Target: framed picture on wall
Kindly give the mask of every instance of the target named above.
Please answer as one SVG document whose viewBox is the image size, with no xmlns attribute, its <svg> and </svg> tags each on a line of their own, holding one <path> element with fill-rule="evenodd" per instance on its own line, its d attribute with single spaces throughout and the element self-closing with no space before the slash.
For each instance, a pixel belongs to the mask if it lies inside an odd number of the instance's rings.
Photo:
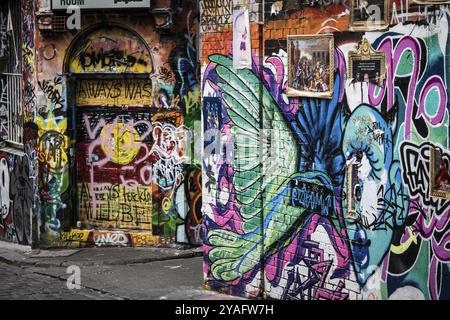
<svg viewBox="0 0 450 320">
<path fill-rule="evenodd" d="M 437 197 L 446 199 L 450 201 L 450 156 L 443 154 L 441 149 L 439 148 L 430 147 L 430 192 L 432 197 Z"/>
<path fill-rule="evenodd" d="M 389 0 L 353 0 L 351 5 L 350 16 L 350 31 L 361 31 L 382 30 L 387 28 L 389 24 L 388 16 L 389 16 Z"/>
<path fill-rule="evenodd" d="M 359 185 L 358 174 L 358 169 L 359 163 L 352 161 L 346 165 L 346 204 L 347 202 L 346 218 L 357 219 L 356 211 L 357 209 L 356 205 L 357 201 L 360 201 L 361 197 L 361 189 Z"/>
<path fill-rule="evenodd" d="M 310 97 L 327 98 L 331 99 L 333 95 L 334 71 L 334 39 L 332 34 L 322 34 L 320 35 L 296 35 L 288 36 L 288 82 L 287 95 L 290 97 Z"/>
<path fill-rule="evenodd" d="M 361 82 L 372 83 L 382 88 L 386 72 L 386 61 L 385 52 L 381 51 L 377 51 L 373 49 L 369 41 L 365 37 L 359 44 L 356 51 L 350 51 L 348 55 L 348 67 L 347 69 L 348 73 L 347 77 L 355 82 Z"/>
</svg>

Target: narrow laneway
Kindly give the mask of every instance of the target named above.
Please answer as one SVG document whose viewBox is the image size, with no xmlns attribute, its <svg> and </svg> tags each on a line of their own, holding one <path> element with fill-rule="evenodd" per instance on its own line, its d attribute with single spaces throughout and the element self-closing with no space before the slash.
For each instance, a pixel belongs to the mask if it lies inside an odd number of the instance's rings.
<svg viewBox="0 0 450 320">
<path fill-rule="evenodd" d="M 202 288 L 201 257 L 163 261 L 142 264 L 120 265 L 80 266 L 81 289 L 68 290 L 67 279 L 72 275 L 67 272 L 67 267 L 19 267 L 0 262 L 0 280 L 2 289 L 0 293 L 0 300 L 21 299 L 48 299 L 52 300 L 73 299 L 82 300 L 87 299 L 91 300 L 114 299 L 193 299 L 197 296 L 206 293 Z M 209 296 L 215 293 L 209 291 Z"/>
</svg>

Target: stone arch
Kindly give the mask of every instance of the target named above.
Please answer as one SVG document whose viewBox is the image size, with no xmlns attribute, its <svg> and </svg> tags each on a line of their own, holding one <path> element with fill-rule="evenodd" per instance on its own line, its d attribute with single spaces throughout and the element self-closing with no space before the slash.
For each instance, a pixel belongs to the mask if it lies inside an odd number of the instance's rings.
<svg viewBox="0 0 450 320">
<path fill-rule="evenodd" d="M 105 73 L 115 73 L 151 74 L 153 71 L 153 62 L 149 47 L 143 38 L 135 31 L 129 28 L 116 23 L 105 24 L 101 23 L 88 28 L 74 38 L 67 51 L 64 60 L 64 73 L 68 74 Z"/>
</svg>

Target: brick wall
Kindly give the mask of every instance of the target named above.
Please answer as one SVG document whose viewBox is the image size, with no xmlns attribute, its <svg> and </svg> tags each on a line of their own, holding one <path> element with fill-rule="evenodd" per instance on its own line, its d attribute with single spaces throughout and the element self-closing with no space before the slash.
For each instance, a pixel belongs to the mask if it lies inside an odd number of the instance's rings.
<svg viewBox="0 0 450 320">
<path fill-rule="evenodd" d="M 403 1 L 387 1 L 387 16 L 381 1 L 381 19 L 387 23 L 379 30 L 363 30 L 349 17 L 356 12 L 349 1 L 322 1 L 300 5 L 298 1 L 254 1 L 239 3 L 217 1 L 200 1 L 203 129 L 206 138 L 203 155 L 204 266 L 205 282 L 209 288 L 239 295 L 280 299 L 445 299 L 449 297 L 449 255 L 446 246 L 450 232 L 445 183 L 433 191 L 432 170 L 439 172 L 440 164 L 448 161 L 447 61 L 448 25 L 445 5 L 433 9 Z M 246 6 L 249 10 L 253 67 L 245 69 L 233 69 L 233 7 Z M 349 74 L 350 55 L 364 39 L 385 56 L 385 77 L 370 76 L 369 82 L 359 81 L 356 74 Z M 320 57 L 326 62 L 317 64 L 312 50 L 324 51 L 326 40 L 304 40 L 289 60 L 287 37 L 291 35 L 318 35 L 331 34 L 335 45 Z M 288 96 L 288 87 L 297 89 L 296 96 Z M 329 69 L 326 54 L 335 64 Z M 305 65 L 299 64 L 299 57 L 304 57 Z M 308 43 L 313 43 L 316 49 L 308 49 Z"/>
</svg>

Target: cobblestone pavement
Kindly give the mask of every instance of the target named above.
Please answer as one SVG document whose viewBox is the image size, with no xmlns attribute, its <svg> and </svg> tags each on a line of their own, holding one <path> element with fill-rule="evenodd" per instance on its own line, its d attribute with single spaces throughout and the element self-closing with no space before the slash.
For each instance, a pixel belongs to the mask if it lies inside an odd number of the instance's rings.
<svg viewBox="0 0 450 320">
<path fill-rule="evenodd" d="M 120 299 L 109 294 L 105 294 L 98 290 L 94 290 L 83 287 L 79 290 L 69 290 L 66 285 L 66 281 L 50 276 L 32 272 L 30 270 L 0 262 L 0 300 L 91 300 Z"/>
<path fill-rule="evenodd" d="M 44 263 L 36 264 L 20 264 L 20 257 L 11 260 L 11 252 L 5 249 L 0 257 L 0 300 L 42 299 L 51 300 L 110 300 L 114 299 L 129 300 L 233 300 L 241 298 L 226 295 L 203 289 L 203 257 L 188 257 L 142 263 L 120 264 L 95 264 L 86 262 L 114 261 L 115 251 L 100 250 L 86 252 L 85 256 L 69 256 L 65 264 L 51 263 L 53 258 L 60 262 L 59 257 L 44 259 Z M 67 286 L 67 279 L 72 275 L 68 273 L 68 267 L 77 266 L 79 270 L 81 289 L 69 290 Z M 126 251 L 124 255 L 125 259 L 130 252 Z"/>
</svg>

